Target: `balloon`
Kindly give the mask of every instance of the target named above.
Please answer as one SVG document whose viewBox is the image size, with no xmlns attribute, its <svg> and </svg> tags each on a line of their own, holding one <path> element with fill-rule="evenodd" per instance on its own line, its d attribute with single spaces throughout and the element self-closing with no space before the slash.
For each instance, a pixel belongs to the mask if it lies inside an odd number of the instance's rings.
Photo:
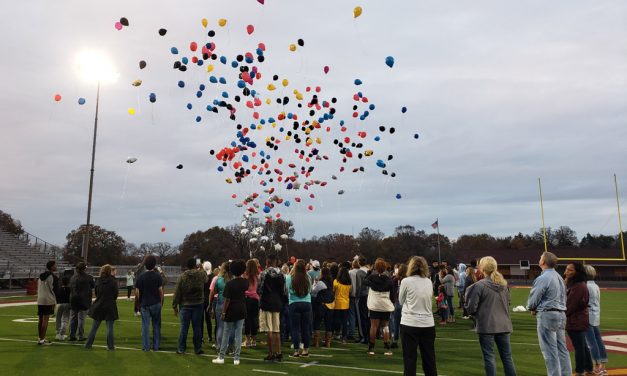
<svg viewBox="0 0 627 376">
<path fill-rule="evenodd" d="M 282 248 L 281 244 L 278 244 L 278 243 L 274 245 L 275 252 L 276 251 L 280 251 Z"/>
<path fill-rule="evenodd" d="M 181 169 L 183 169 L 183 165 L 181 164 L 179 164 L 175 167 L 180 170 Z"/>
<path fill-rule="evenodd" d="M 172 54 L 178 54 L 178 49 L 176 47 L 172 47 L 170 51 L 171 51 Z"/>
<path fill-rule="evenodd" d="M 55 94 L 54 99 L 57 102 L 61 101 L 62 97 L 60 94 Z"/>
<path fill-rule="evenodd" d="M 132 86 L 138 87 L 142 84 L 142 80 L 139 79 L 135 80 L 132 84 Z"/>
<path fill-rule="evenodd" d="M 134 115 L 136 111 L 135 110 L 134 108 L 128 108 L 128 114 L 130 115 Z"/>
<path fill-rule="evenodd" d="M 395 62 L 394 57 L 390 56 L 387 56 L 385 60 L 386 65 L 391 68 L 393 67 Z"/>
<path fill-rule="evenodd" d="M 355 86 L 356 84 L 357 86 L 362 84 L 363 82 L 359 79 L 355 79 L 354 82 Z"/>
<path fill-rule="evenodd" d="M 205 18 L 204 17 L 201 21 L 202 26 L 206 28 L 208 24 L 208 20 Z"/>
<path fill-rule="evenodd" d="M 248 34 L 251 35 L 254 31 L 254 26 L 250 24 L 249 24 L 246 29 Z"/>
<path fill-rule="evenodd" d="M 293 52 L 296 51 L 296 45 L 294 44 L 290 44 L 289 49 L 289 50 Z"/>
<path fill-rule="evenodd" d="M 139 63 L 139 65 L 140 69 L 144 69 L 146 66 L 146 62 L 143 60 L 142 59 Z"/>
<path fill-rule="evenodd" d="M 195 42 L 191 42 L 190 45 L 190 50 L 192 51 L 196 51 L 197 49 L 197 43 Z"/>
<path fill-rule="evenodd" d="M 329 70 L 329 67 L 328 66 L 324 66 L 323 70 L 325 74 L 328 74 Z"/>
<path fill-rule="evenodd" d="M 150 93 L 149 97 L 149 101 L 152 103 L 155 103 L 156 101 L 156 94 L 154 93 Z"/>
<path fill-rule="evenodd" d="M 80 105 L 84 105 L 86 102 L 85 98 L 82 98 L 82 97 L 78 99 L 78 104 Z"/>
<path fill-rule="evenodd" d="M 304 46 L 304 40 L 302 39 L 298 39 L 297 42 L 298 45 L 302 47 Z"/>
<path fill-rule="evenodd" d="M 162 233 L 166 231 L 166 228 L 164 227 L 162 227 L 161 230 Z"/>
<path fill-rule="evenodd" d="M 227 23 L 227 20 L 223 18 L 222 18 L 218 20 L 218 24 L 220 27 L 224 27 Z"/>
<path fill-rule="evenodd" d="M 286 234 L 282 234 L 281 236 L 280 234 L 280 238 L 284 240 L 288 239 L 290 237 Z"/>
<path fill-rule="evenodd" d="M 407 111 L 407 107 L 403 106 L 401 109 L 402 114 L 403 113 L 406 113 Z"/>
<path fill-rule="evenodd" d="M 136 162 L 137 160 L 137 158 L 133 157 L 129 157 L 126 161 L 126 163 L 131 164 Z"/>
<path fill-rule="evenodd" d="M 400 193 L 397 193 L 396 195 L 396 199 L 401 199 L 402 197 Z"/>
<path fill-rule="evenodd" d="M 362 13 L 362 7 L 358 6 L 356 6 L 353 11 L 354 17 L 355 18 L 359 17 Z"/>
<path fill-rule="evenodd" d="M 119 22 L 124 26 L 129 26 L 129 22 L 127 18 L 123 17 L 122 17 Z"/>
<path fill-rule="evenodd" d="M 167 29 L 161 28 L 158 31 L 159 35 L 161 36 L 165 36 L 167 32 Z"/>
<path fill-rule="evenodd" d="M 259 3 L 263 5 L 264 5 L 265 1 L 266 0 L 257 0 L 258 2 Z"/>
<path fill-rule="evenodd" d="M 419 138 L 419 134 L 417 132 L 415 135 L 414 133 L 414 138 L 417 139 Z"/>
<path fill-rule="evenodd" d="M 185 86 L 185 82 L 181 80 L 178 82 L 178 86 L 181 88 L 184 88 Z"/>
<path fill-rule="evenodd" d="M 121 30 L 122 30 L 123 26 L 120 22 L 116 22 L 114 26 L 115 26 L 115 27 L 118 31 Z"/>
<path fill-rule="evenodd" d="M 345 191 L 343 190 L 339 190 L 338 193 L 338 195 L 341 195 L 345 193 Z"/>
</svg>

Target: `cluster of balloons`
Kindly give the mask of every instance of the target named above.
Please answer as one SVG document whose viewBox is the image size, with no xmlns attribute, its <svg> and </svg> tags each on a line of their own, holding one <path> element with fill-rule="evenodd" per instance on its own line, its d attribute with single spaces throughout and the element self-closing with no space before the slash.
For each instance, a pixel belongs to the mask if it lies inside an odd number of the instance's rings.
<svg viewBox="0 0 627 376">
<path fill-rule="evenodd" d="M 340 180 L 337 174 L 349 172 L 364 173 L 371 167 L 390 178 L 396 177 L 396 172 L 387 172 L 393 163 L 393 155 L 382 156 L 376 145 L 378 141 L 395 134 L 395 127 L 373 127 L 368 120 L 377 108 L 362 91 L 356 91 L 351 98 L 339 98 L 326 91 L 320 83 L 301 87 L 293 80 L 276 72 L 265 72 L 264 63 L 269 57 L 264 42 L 257 42 L 253 49 L 239 51 L 230 55 L 222 51 L 220 29 L 204 31 L 203 41 L 191 40 L 188 45 L 171 46 L 172 68 L 177 73 L 171 84 L 189 97 L 184 111 L 191 112 L 191 120 L 199 125 L 212 124 L 212 118 L 230 121 L 233 128 L 232 138 L 208 153 L 217 163 L 216 169 L 227 184 L 252 183 L 253 189 L 242 198 L 236 193 L 231 194 L 236 206 L 242 208 L 247 216 L 259 214 L 268 222 L 281 217 L 281 211 L 294 205 L 302 205 L 310 211 L 314 210 L 317 193 L 329 184 L 328 178 Z M 304 39 L 298 39 L 288 47 L 292 52 L 305 45 Z M 394 56 L 386 56 L 385 63 L 391 69 L 394 65 Z M 249 23 L 245 28 L 247 35 L 252 36 L 256 29 Z M 339 118 L 340 109 L 353 114 L 347 119 Z M 336 172 L 330 176 L 325 175 L 324 163 Z M 219 27 L 226 27 L 228 20 L 221 18 L 216 21 Z M 352 11 L 355 18 L 359 17 L 363 10 L 358 6 Z M 152 103 L 156 103 L 156 93 L 151 92 L 147 99 Z M 139 69 L 146 69 L 147 61 L 139 60 Z M 203 17 L 201 24 L 205 30 L 209 25 L 209 21 Z M 365 84 L 357 77 L 353 82 L 356 87 Z M 163 38 L 168 30 L 161 28 L 157 33 Z M 139 87 L 143 82 L 136 79 L 131 85 Z M 251 242 L 264 241 L 257 236 L 252 236 Z M 323 74 L 329 74 L 329 66 L 323 66 Z M 129 157 L 126 163 L 133 163 L 138 159 Z M 339 188 L 337 195 L 344 195 L 346 191 Z M 320 146 L 327 143 L 335 146 L 331 148 Z M 128 108 L 129 115 L 135 113 L 134 108 Z M 401 113 L 406 114 L 407 108 L 402 106 Z M 396 199 L 402 199 L 401 193 L 396 193 Z M 176 168 L 184 169 L 180 163 Z M 249 230 L 243 226 L 242 232 Z M 241 187 L 252 187 L 248 184 Z"/>
<path fill-rule="evenodd" d="M 127 27 L 129 26 L 129 22 L 127 18 L 126 17 L 122 17 L 122 18 L 114 24 L 115 29 L 119 31 L 123 29 L 123 27 Z"/>
</svg>

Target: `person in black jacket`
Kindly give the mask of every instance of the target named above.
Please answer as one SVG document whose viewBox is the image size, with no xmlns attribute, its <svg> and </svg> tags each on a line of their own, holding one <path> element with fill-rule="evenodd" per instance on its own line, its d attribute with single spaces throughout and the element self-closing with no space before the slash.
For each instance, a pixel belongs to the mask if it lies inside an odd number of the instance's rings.
<svg viewBox="0 0 627 376">
<path fill-rule="evenodd" d="M 266 260 L 266 268 L 260 275 L 257 287 L 257 292 L 260 297 L 260 331 L 267 332 L 268 355 L 264 359 L 265 361 L 278 362 L 282 361 L 280 326 L 280 313 L 283 306 L 287 304 L 287 299 L 285 282 L 285 278 L 281 271 L 277 266 L 278 262 L 278 257 L 274 254 L 268 254 Z"/>
<path fill-rule="evenodd" d="M 116 301 L 118 296 L 118 288 L 117 281 L 115 277 L 115 270 L 111 265 L 107 264 L 101 267 L 99 279 L 95 287 L 96 299 L 90 308 L 88 314 L 94 321 L 85 346 L 87 349 L 91 349 L 98 329 L 102 321 L 106 321 L 107 329 L 107 346 L 108 350 L 114 350 L 114 335 L 113 331 L 114 325 L 114 321 L 119 319 Z"/>
<path fill-rule="evenodd" d="M 70 313 L 70 296 L 71 290 L 69 286 L 70 277 L 64 275 L 61 279 L 61 285 L 55 294 L 57 303 L 56 308 L 56 340 L 63 340 L 67 337 L 65 334 L 68 328 Z"/>
<path fill-rule="evenodd" d="M 70 304 L 71 308 L 70 315 L 70 341 L 85 341 L 84 328 L 87 311 L 91 305 L 92 301 L 92 290 L 95 286 L 94 281 L 92 276 L 86 274 L 86 264 L 83 262 L 79 262 L 76 267 L 76 274 L 71 277 L 70 284 L 71 291 L 70 298 Z M 78 339 L 76 336 L 78 333 Z"/>
</svg>

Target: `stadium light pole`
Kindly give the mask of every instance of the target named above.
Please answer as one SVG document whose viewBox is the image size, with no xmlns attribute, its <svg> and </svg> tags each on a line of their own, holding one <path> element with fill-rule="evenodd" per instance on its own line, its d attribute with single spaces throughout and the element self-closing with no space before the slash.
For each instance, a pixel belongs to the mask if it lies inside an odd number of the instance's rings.
<svg viewBox="0 0 627 376">
<path fill-rule="evenodd" d="M 93 138 L 91 158 L 90 180 L 89 184 L 88 203 L 85 231 L 83 235 L 81 255 L 86 264 L 88 259 L 91 218 L 91 213 L 93 186 L 95 166 L 95 159 L 99 104 L 100 89 L 101 83 L 111 83 L 116 81 L 119 75 L 115 71 L 111 62 L 104 53 L 97 51 L 82 51 L 77 58 L 77 70 L 81 78 L 86 81 L 97 83 Z"/>
</svg>

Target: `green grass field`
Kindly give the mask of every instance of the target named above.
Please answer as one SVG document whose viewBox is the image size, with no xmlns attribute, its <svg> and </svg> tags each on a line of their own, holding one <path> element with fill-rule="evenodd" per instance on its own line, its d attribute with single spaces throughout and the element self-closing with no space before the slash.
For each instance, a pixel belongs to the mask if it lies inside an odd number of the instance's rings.
<svg viewBox="0 0 627 376">
<path fill-rule="evenodd" d="M 265 353 L 263 346 L 253 349 L 243 349 L 241 366 L 235 367 L 228 357 L 225 365 L 215 365 L 210 362 L 216 355 L 209 345 L 205 344 L 205 355 L 175 355 L 179 326 L 167 300 L 162 319 L 162 351 L 147 353 L 141 351 L 140 319 L 132 314 L 133 302 L 118 301 L 120 320 L 115 323 L 115 351 L 107 351 L 104 346 L 105 335 L 104 326 L 100 330 L 93 350 L 86 350 L 79 344 L 55 343 L 51 346 L 37 346 L 36 306 L 0 307 L 0 375 L 30 375 L 43 371 L 50 374 L 62 374 L 71 370 L 71 374 L 84 375 L 139 375 L 203 374 L 233 375 L 270 374 L 329 375 L 351 375 L 402 374 L 402 358 L 400 347 L 392 357 L 383 357 L 383 342 L 377 342 L 377 355 L 371 358 L 365 354 L 366 346 L 357 344 L 342 345 L 334 343 L 331 349 L 311 349 L 312 356 L 307 359 L 288 359 L 289 345 L 284 346 L 285 360 L 283 364 L 266 364 L 261 360 Z M 436 351 L 439 375 L 483 375 L 483 362 L 476 334 L 469 330 L 470 323 L 459 318 L 456 323 L 437 328 Z M 541 375 L 546 374 L 536 335 L 535 319 L 526 313 L 512 313 L 514 329 L 511 339 L 514 359 L 519 375 Z M 627 331 L 627 291 L 602 291 L 602 317 L 601 330 L 606 331 Z M 627 356 L 610 353 L 608 368 L 627 368 Z M 525 304 L 529 289 L 512 289 L 512 306 Z M 51 320 L 48 338 L 54 338 L 54 324 Z M 188 352 L 192 350 L 191 329 L 188 338 Z M 91 319 L 87 319 L 86 332 L 91 328 Z M 25 322 L 13 321 L 26 318 Z"/>
</svg>

